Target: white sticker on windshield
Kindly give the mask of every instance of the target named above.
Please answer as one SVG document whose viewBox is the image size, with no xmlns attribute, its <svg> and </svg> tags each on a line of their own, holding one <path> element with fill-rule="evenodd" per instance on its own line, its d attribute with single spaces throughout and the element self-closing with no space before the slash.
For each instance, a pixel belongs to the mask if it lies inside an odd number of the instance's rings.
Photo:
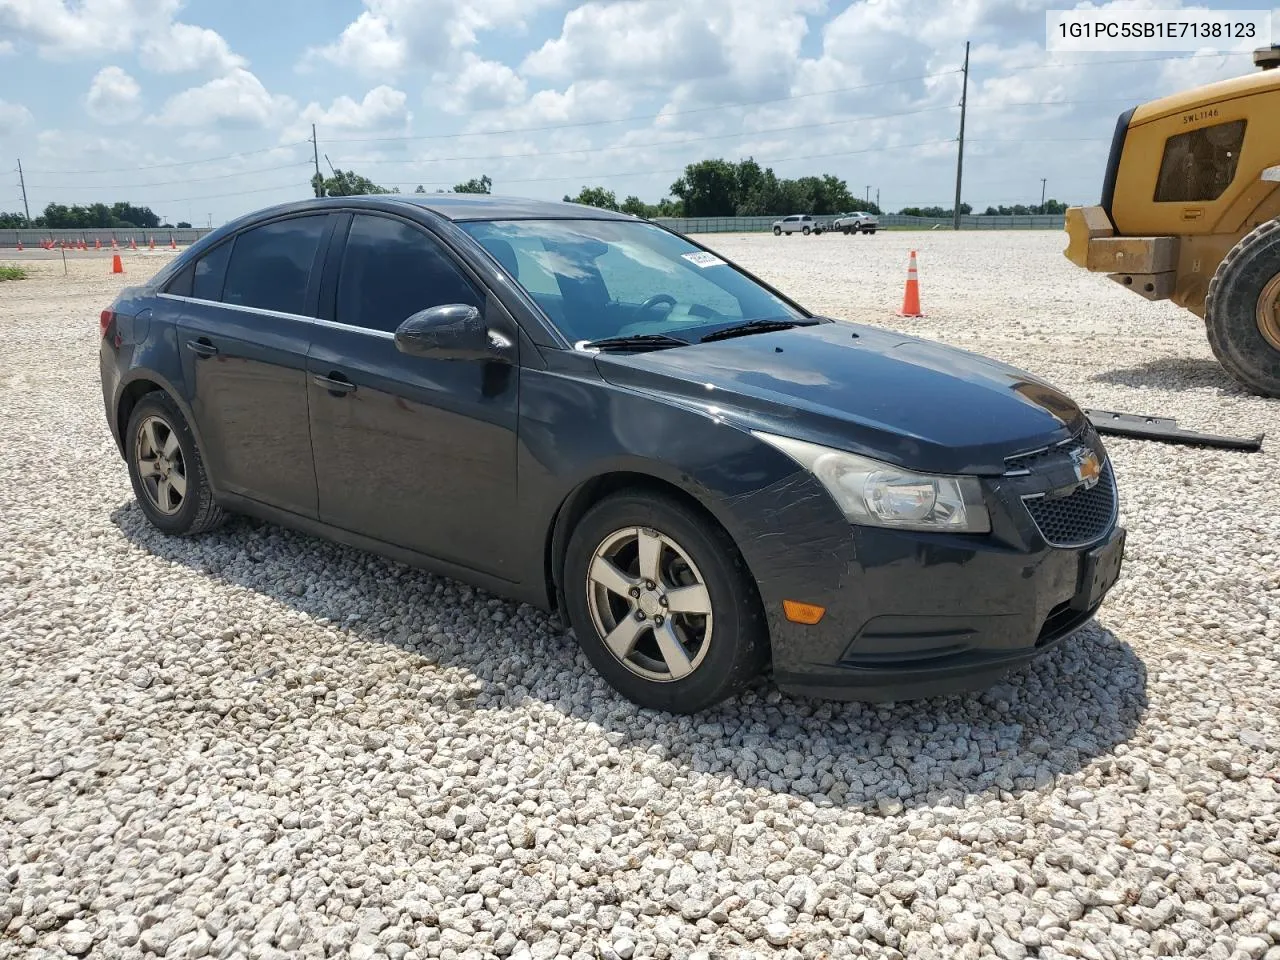
<svg viewBox="0 0 1280 960">
<path fill-rule="evenodd" d="M 704 268 L 716 265 L 723 265 L 724 261 L 710 252 L 697 252 L 682 254 L 682 258 L 699 267 Z"/>
</svg>

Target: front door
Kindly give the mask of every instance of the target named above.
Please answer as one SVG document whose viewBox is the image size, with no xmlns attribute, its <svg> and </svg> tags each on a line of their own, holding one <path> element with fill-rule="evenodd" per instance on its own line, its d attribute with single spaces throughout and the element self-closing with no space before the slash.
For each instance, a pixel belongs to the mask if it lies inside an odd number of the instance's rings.
<svg viewBox="0 0 1280 960">
<path fill-rule="evenodd" d="M 400 353 L 394 342 L 394 330 L 412 314 L 432 306 L 459 302 L 476 306 L 491 317 L 502 308 L 487 298 L 441 243 L 420 226 L 386 214 L 355 214 L 341 256 L 332 322 L 322 323 L 310 348 L 307 366 L 310 413 L 321 521 L 498 577 L 510 573 L 510 539 L 516 526 L 516 458 L 519 370 L 515 354 L 507 362 L 434 359 Z"/>
<path fill-rule="evenodd" d="M 275 221 L 248 230 L 214 248 L 196 263 L 191 294 L 183 304 L 178 332 L 187 395 L 204 447 L 204 455 L 219 488 L 307 517 L 317 516 L 317 498 L 307 406 L 306 358 L 314 325 L 319 253 L 328 231 L 329 214 L 314 214 Z"/>
</svg>

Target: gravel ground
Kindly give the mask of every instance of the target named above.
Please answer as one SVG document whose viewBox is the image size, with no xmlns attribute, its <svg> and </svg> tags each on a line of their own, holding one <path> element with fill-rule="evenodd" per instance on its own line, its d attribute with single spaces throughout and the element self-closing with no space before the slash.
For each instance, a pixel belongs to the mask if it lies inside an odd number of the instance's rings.
<svg viewBox="0 0 1280 960">
<path fill-rule="evenodd" d="M 1275 690 L 1280 643 L 1280 513 L 1275 509 L 1280 402 L 1247 397 L 1213 363 L 1197 320 L 1070 267 L 1059 233 L 931 233 L 844 237 L 713 236 L 712 244 L 821 311 L 916 332 L 1015 362 L 1054 381 L 1087 405 L 1177 416 L 1185 427 L 1272 435 L 1260 455 L 1111 440 L 1130 537 L 1128 568 L 1094 628 L 983 694 L 872 707 L 782 697 L 767 681 L 717 710 L 693 719 L 641 713 L 598 681 L 558 620 L 400 565 L 245 519 L 192 541 L 164 539 L 144 523 L 103 420 L 96 365 L 96 315 L 122 283 L 150 272 L 159 257 L 127 256 L 124 279 L 98 259 L 32 264 L 33 280 L 0 284 L 0 516 L 5 534 L 0 561 L 0 956 L 470 958 L 1151 957 L 1280 958 L 1280 717 Z M 925 320 L 896 318 L 910 247 L 919 249 Z"/>
</svg>

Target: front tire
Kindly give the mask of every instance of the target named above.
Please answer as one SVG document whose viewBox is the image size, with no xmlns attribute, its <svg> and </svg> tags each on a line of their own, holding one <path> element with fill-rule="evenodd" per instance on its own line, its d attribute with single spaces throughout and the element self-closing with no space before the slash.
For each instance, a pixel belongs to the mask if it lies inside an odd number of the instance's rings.
<svg viewBox="0 0 1280 960">
<path fill-rule="evenodd" d="M 175 402 L 166 393 L 155 391 L 144 396 L 133 409 L 126 429 L 125 450 L 130 479 L 139 505 L 151 524 L 166 534 L 183 536 L 208 532 L 223 522 L 226 514 L 215 502 L 193 433 Z"/>
<path fill-rule="evenodd" d="M 727 533 L 687 505 L 671 497 L 641 490 L 619 492 L 592 507 L 575 526 L 566 551 L 562 580 L 568 616 L 583 651 L 598 672 L 619 692 L 642 707 L 680 713 L 697 713 L 733 695 L 761 672 L 769 656 L 767 627 L 756 588 L 737 547 Z"/>
<path fill-rule="evenodd" d="M 783 233 L 780 227 L 775 226 L 773 229 L 774 236 L 779 236 Z"/>
<path fill-rule="evenodd" d="M 1280 397 L 1280 218 L 1260 225 L 1240 240 L 1221 262 L 1209 284 L 1205 306 L 1206 328 L 1210 345 L 1219 362 L 1231 376 L 1254 392 L 1267 397 Z"/>
</svg>

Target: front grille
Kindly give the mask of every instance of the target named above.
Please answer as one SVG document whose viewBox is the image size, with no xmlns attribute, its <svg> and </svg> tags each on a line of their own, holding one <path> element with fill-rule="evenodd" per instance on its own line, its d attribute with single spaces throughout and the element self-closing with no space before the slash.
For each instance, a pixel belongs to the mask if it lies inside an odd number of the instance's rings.
<svg viewBox="0 0 1280 960">
<path fill-rule="evenodd" d="M 1051 545 L 1059 547 L 1076 547 L 1088 544 L 1102 538 L 1113 526 L 1117 512 L 1117 495 L 1111 465 L 1108 460 L 1103 466 L 1098 483 L 1091 488 L 1079 487 L 1067 496 L 1051 499 L 1043 495 L 1023 497 L 1023 502 L 1044 539 Z"/>
</svg>

